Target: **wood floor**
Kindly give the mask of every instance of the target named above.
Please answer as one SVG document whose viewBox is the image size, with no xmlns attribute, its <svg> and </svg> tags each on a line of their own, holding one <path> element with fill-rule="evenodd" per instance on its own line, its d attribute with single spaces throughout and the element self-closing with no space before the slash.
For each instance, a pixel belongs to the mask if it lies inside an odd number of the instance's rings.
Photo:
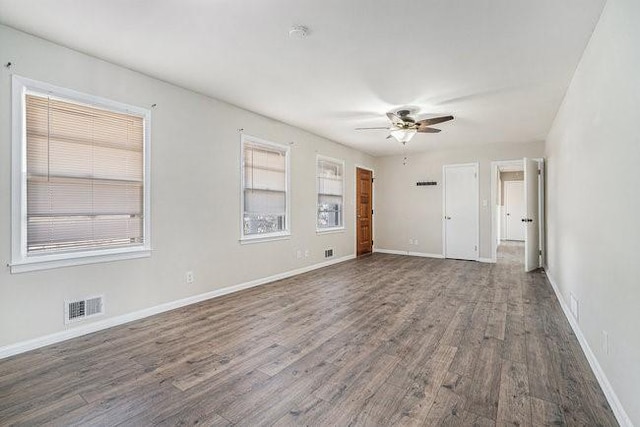
<svg viewBox="0 0 640 427">
<path fill-rule="evenodd" d="M 501 261 L 494 265 L 471 262 L 376 254 L 232 295 L 208 301 L 0 361 L 0 425 L 179 425 L 372 425 L 535 425 L 611 426 L 617 424 L 543 273 L 524 274 L 521 270 L 522 247 L 513 245 L 500 248 Z"/>
</svg>

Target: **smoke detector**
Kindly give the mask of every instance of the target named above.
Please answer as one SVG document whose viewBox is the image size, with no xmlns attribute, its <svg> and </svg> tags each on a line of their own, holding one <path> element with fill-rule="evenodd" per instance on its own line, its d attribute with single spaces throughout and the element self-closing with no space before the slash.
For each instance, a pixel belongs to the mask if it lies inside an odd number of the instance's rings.
<svg viewBox="0 0 640 427">
<path fill-rule="evenodd" d="M 289 37 L 299 39 L 303 39 L 307 37 L 309 33 L 309 29 L 307 27 L 299 25 L 295 25 L 290 28 L 289 33 Z"/>
</svg>

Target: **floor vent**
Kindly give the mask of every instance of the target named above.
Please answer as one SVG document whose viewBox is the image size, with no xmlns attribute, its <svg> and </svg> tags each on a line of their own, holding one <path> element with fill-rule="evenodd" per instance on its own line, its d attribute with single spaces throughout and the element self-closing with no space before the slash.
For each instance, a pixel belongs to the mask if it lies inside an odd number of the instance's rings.
<svg viewBox="0 0 640 427">
<path fill-rule="evenodd" d="M 328 258 L 333 257 L 333 249 L 332 248 L 324 250 L 325 258 Z"/>
<path fill-rule="evenodd" d="M 103 314 L 104 310 L 103 296 L 97 296 L 82 300 L 72 301 L 65 301 L 65 324 L 67 324 L 81 320 L 98 315 Z"/>
</svg>

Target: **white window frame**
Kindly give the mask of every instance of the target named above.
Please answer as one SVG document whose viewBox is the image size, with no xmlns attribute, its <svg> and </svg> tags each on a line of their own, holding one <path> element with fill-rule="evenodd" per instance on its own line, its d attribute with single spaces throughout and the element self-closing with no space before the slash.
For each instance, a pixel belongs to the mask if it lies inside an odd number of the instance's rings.
<svg viewBox="0 0 640 427">
<path fill-rule="evenodd" d="M 290 161 L 291 153 L 290 146 L 273 142 L 245 134 L 241 134 L 240 155 L 241 168 L 240 169 L 241 174 L 240 197 L 241 204 L 240 209 L 240 243 L 253 243 L 277 240 L 286 239 L 290 238 L 291 234 L 290 226 L 291 220 L 291 174 Z M 258 145 L 261 145 L 281 151 L 285 152 L 285 221 L 284 230 L 270 233 L 246 235 L 244 233 L 244 214 L 245 166 L 244 157 L 245 142 Z"/>
<path fill-rule="evenodd" d="M 327 156 L 318 154 L 316 157 L 315 179 L 316 183 L 316 233 L 320 234 L 338 232 L 345 230 L 345 176 L 346 172 L 345 167 L 345 161 Z M 328 227 L 322 228 L 318 227 L 318 207 L 319 191 L 320 191 L 318 183 L 318 164 L 320 160 L 323 160 L 342 165 L 342 190 L 341 221 L 341 225 L 336 227 Z"/>
<path fill-rule="evenodd" d="M 11 264 L 11 272 L 14 273 L 135 258 L 148 257 L 151 253 L 150 188 L 150 110 L 125 104 L 15 75 L 12 75 L 12 158 L 11 233 L 12 237 Z M 25 102 L 27 94 L 45 95 L 52 98 L 104 109 L 121 113 L 138 115 L 144 118 L 143 177 L 143 243 L 136 246 L 117 248 L 87 249 L 76 251 L 28 255 L 26 246 L 27 238 L 27 190 L 26 127 Z"/>
</svg>

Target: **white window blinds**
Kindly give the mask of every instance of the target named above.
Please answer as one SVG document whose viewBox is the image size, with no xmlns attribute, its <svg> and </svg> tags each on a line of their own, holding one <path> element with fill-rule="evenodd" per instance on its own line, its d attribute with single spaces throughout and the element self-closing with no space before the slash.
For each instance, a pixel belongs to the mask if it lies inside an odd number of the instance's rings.
<svg viewBox="0 0 640 427">
<path fill-rule="evenodd" d="M 111 111 L 38 95 L 27 94 L 25 102 L 26 124 L 26 190 L 27 212 L 26 251 L 31 254 L 142 245 L 144 238 L 144 117 Z"/>
<path fill-rule="evenodd" d="M 317 228 L 320 230 L 324 229 L 339 228 L 343 226 L 343 198 L 344 176 L 343 177 L 344 166 L 343 162 L 318 157 L 317 164 L 317 191 L 318 195 L 317 204 Z"/>
<path fill-rule="evenodd" d="M 245 140 L 243 144 L 243 172 L 244 176 L 243 201 L 244 210 L 243 215 L 243 236 L 261 235 L 285 232 L 287 228 L 287 169 L 288 165 L 287 158 L 288 150 L 284 148 L 280 149 L 274 146 Z"/>
</svg>

